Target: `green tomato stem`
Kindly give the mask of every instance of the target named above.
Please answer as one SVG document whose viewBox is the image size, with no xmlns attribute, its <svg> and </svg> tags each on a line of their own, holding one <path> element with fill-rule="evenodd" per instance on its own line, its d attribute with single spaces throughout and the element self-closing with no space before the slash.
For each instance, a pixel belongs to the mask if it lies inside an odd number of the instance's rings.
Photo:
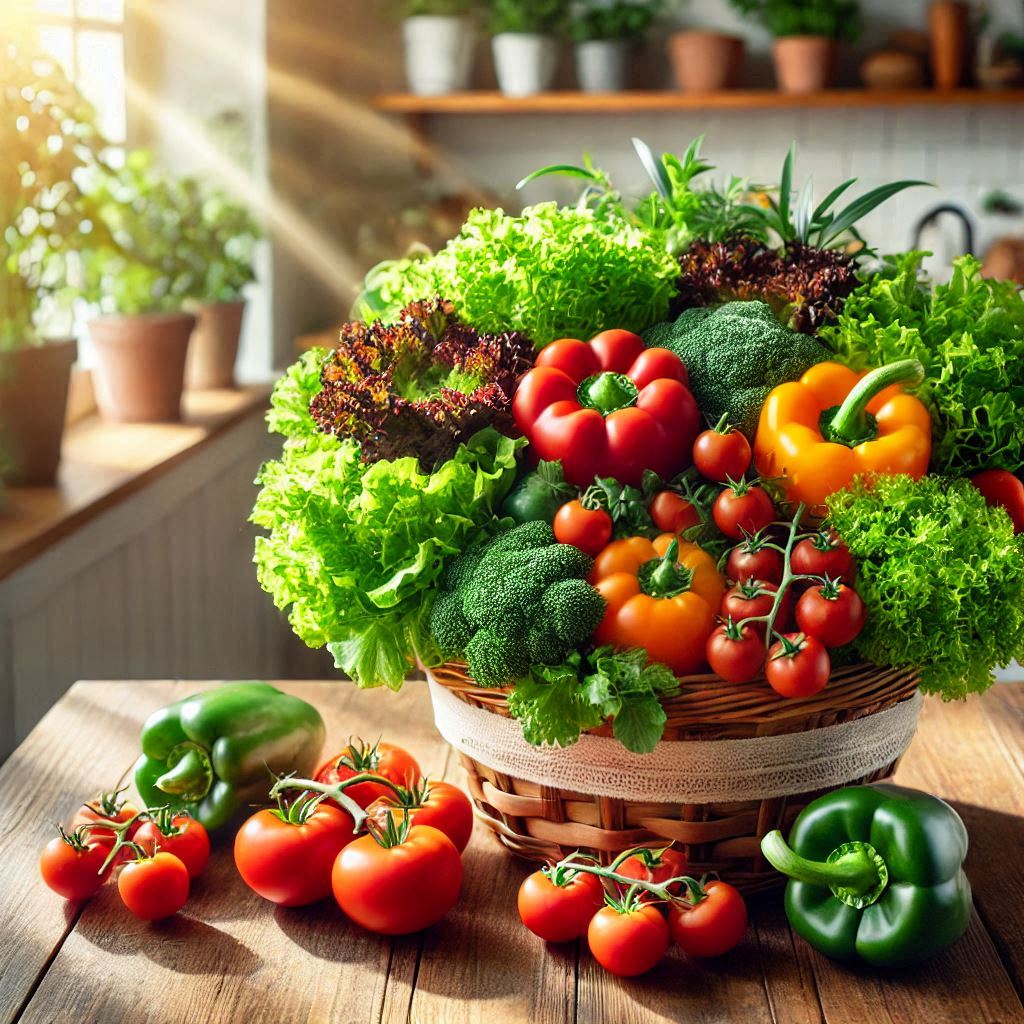
<svg viewBox="0 0 1024 1024">
<path fill-rule="evenodd" d="M 392 790 L 397 796 L 401 796 L 400 788 L 382 777 L 368 773 L 361 773 L 335 784 L 323 783 L 312 780 L 287 777 L 278 779 L 270 790 L 270 797 L 277 797 L 285 790 L 299 790 L 307 792 L 323 794 L 336 802 L 353 818 L 354 826 L 353 832 L 357 833 L 362 829 L 367 817 L 366 811 L 350 797 L 346 794 L 345 790 L 357 784 L 367 782 L 379 783 Z"/>
</svg>

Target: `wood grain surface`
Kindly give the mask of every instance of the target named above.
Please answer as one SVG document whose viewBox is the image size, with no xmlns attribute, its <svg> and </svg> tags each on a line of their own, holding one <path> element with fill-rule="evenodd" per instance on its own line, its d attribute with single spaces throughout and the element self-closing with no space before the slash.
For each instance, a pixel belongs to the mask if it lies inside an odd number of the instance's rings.
<svg viewBox="0 0 1024 1024">
<path fill-rule="evenodd" d="M 124 910 L 112 885 L 82 907 L 62 902 L 38 881 L 36 858 L 55 820 L 67 820 L 79 800 L 116 783 L 136 757 L 139 727 L 150 710 L 210 684 L 189 682 L 77 683 L 0 770 L 0 795 L 6 812 L 0 838 L 0 1022 L 268 1022 L 413 1022 L 511 1024 L 633 1024 L 680 1021 L 786 1024 L 1014 1024 L 1024 1020 L 1024 880 L 1024 686 L 1003 685 L 960 706 L 927 701 L 918 735 L 899 770 L 898 781 L 948 797 L 967 822 L 972 844 L 967 866 L 975 889 L 976 915 L 958 946 L 917 970 L 885 973 L 832 963 L 790 933 L 777 895 L 751 903 L 751 928 L 740 948 L 714 962 L 697 962 L 674 952 L 650 974 L 634 980 L 617 980 L 597 967 L 583 944 L 547 948 L 522 928 L 515 911 L 515 889 L 530 868 L 511 859 L 479 826 L 466 854 L 462 900 L 444 921 L 420 935 L 392 940 L 372 936 L 347 921 L 331 902 L 291 911 L 273 907 L 249 891 L 234 872 L 229 836 L 217 837 L 213 859 L 181 915 L 155 926 L 137 921 Z M 401 693 L 359 691 L 339 681 L 278 684 L 315 704 L 323 712 L 334 747 L 353 736 L 389 739 L 409 747 L 429 774 L 461 782 L 457 761 L 435 732 L 424 685 L 412 680 Z"/>
</svg>

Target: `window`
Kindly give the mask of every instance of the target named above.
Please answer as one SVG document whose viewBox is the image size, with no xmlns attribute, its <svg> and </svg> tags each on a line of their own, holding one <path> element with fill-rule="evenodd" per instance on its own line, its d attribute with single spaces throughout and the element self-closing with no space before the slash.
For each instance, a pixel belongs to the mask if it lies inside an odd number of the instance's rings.
<svg viewBox="0 0 1024 1024">
<path fill-rule="evenodd" d="M 41 48 L 61 63 L 68 75 L 96 108 L 100 130 L 116 147 L 124 147 L 127 133 L 124 34 L 125 0 L 35 0 Z"/>
</svg>

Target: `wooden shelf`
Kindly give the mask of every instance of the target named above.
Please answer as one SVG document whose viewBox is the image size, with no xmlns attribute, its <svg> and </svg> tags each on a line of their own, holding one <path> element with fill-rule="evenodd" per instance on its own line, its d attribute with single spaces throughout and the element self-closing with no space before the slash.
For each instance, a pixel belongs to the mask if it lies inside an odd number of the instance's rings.
<svg viewBox="0 0 1024 1024">
<path fill-rule="evenodd" d="M 67 427 L 63 443 L 63 457 L 56 487 L 9 487 L 0 499 L 0 580 L 6 577 L 57 541 L 162 474 L 249 415 L 259 414 L 266 408 L 270 384 L 239 389 L 187 392 L 183 399 L 183 422 L 163 424 L 110 424 L 93 415 Z"/>
<path fill-rule="evenodd" d="M 377 110 L 408 115 L 489 115 L 523 113 L 548 114 L 624 114 L 665 111 L 742 110 L 827 108 L 869 108 L 964 105 L 1024 105 L 1024 89 L 990 90 L 966 89 L 943 91 L 931 89 L 896 90 L 834 89 L 805 95 L 784 94 L 774 90 L 734 90 L 703 94 L 662 91 L 641 91 L 599 94 L 570 91 L 553 91 L 522 98 L 510 98 L 496 91 L 476 91 L 429 97 L 401 93 L 374 97 L 373 104 Z"/>
</svg>

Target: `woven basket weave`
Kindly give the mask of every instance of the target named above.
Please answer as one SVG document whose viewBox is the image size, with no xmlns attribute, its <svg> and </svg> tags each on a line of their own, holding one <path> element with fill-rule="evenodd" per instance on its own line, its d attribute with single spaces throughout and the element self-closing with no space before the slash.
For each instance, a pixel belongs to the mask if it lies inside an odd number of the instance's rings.
<svg viewBox="0 0 1024 1024">
<path fill-rule="evenodd" d="M 608 861 L 625 848 L 672 841 L 686 853 L 694 876 L 712 871 L 747 893 L 772 888 L 783 880 L 760 856 L 760 838 L 777 827 L 787 831 L 795 816 L 823 790 L 782 797 L 728 803 L 688 804 L 646 803 L 572 792 L 511 777 L 459 752 L 479 817 L 511 852 L 534 862 L 552 862 L 579 848 Z M 732 685 L 710 674 L 681 678 L 679 695 L 661 701 L 668 716 L 662 742 L 750 738 L 800 732 L 849 722 L 884 711 L 913 696 L 919 682 L 915 672 L 862 664 L 836 669 L 826 689 L 804 700 L 787 700 L 776 694 L 764 680 Z M 431 670 L 431 677 L 469 705 L 508 718 L 507 690 L 481 687 L 468 675 L 464 664 L 450 663 Z M 892 775 L 896 761 L 865 777 L 846 780 L 848 784 L 872 782 Z M 609 725 L 592 730 L 593 734 L 611 736 Z"/>
</svg>

